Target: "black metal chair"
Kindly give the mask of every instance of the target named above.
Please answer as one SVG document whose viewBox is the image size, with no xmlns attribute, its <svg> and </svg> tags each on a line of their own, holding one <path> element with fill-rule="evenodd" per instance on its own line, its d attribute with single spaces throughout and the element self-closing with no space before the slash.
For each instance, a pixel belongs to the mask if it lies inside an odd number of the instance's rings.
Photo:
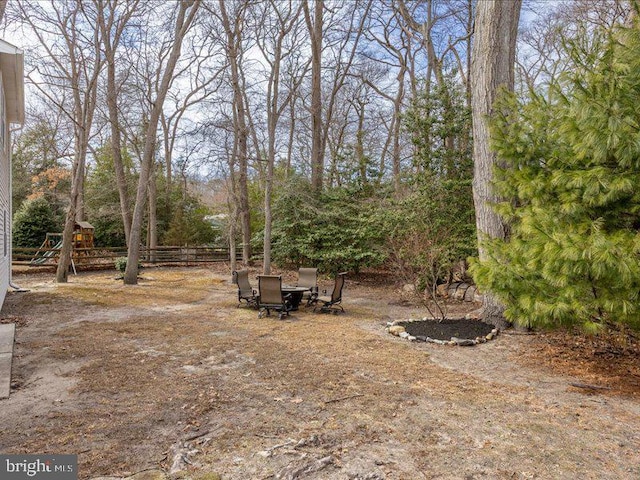
<svg viewBox="0 0 640 480">
<path fill-rule="evenodd" d="M 318 296 L 317 268 L 311 268 L 301 267 L 298 272 L 298 280 L 296 285 L 299 287 L 309 288 L 309 291 L 303 293 L 302 300 L 306 300 L 306 305 L 307 307 L 315 303 Z"/>
<path fill-rule="evenodd" d="M 249 306 L 257 309 L 257 293 L 250 284 L 249 279 L 249 270 L 232 271 L 232 279 L 233 283 L 238 285 L 238 299 L 239 303 L 237 307 L 241 306 L 243 301 Z"/>
<path fill-rule="evenodd" d="M 257 298 L 257 306 L 259 310 L 258 318 L 263 318 L 265 313 L 269 317 L 271 310 L 277 311 L 281 320 L 285 315 L 289 317 L 289 312 L 293 309 L 288 295 L 282 293 L 282 280 L 281 276 L 269 275 L 258 275 L 258 286 L 259 294 Z"/>
<path fill-rule="evenodd" d="M 317 297 L 315 301 L 314 312 L 319 309 L 320 313 L 326 313 L 330 312 L 335 314 L 345 311 L 341 305 L 342 297 L 342 292 L 346 278 L 346 272 L 341 272 L 336 275 L 335 280 L 334 287 L 330 297 Z M 326 291 L 322 293 L 326 293 Z"/>
</svg>

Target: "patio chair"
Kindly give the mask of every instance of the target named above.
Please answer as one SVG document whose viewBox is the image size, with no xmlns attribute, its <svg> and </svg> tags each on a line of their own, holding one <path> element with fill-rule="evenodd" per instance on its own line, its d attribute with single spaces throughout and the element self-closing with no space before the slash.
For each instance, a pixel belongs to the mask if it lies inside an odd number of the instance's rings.
<svg viewBox="0 0 640 480">
<path fill-rule="evenodd" d="M 269 317 L 271 310 L 277 311 L 281 320 L 285 316 L 289 316 L 289 312 L 293 309 L 289 299 L 289 295 L 283 294 L 282 289 L 282 280 L 281 276 L 269 275 L 258 275 L 258 284 L 259 294 L 257 298 L 257 306 L 259 310 L 258 318 L 263 318 L 265 313 Z"/>
<path fill-rule="evenodd" d="M 317 297 L 315 302 L 314 311 L 318 310 L 322 313 L 326 313 L 330 312 L 335 314 L 345 311 L 341 305 L 342 293 L 346 278 L 346 272 L 341 272 L 336 275 L 335 280 L 334 287 L 330 297 Z M 326 294 L 326 291 L 322 292 Z"/>
<path fill-rule="evenodd" d="M 232 279 L 233 283 L 238 285 L 238 299 L 239 303 L 237 307 L 241 307 L 243 300 L 249 306 L 256 308 L 257 306 L 257 292 L 251 286 L 249 280 L 249 270 L 232 271 Z"/>
<path fill-rule="evenodd" d="M 302 287 L 309 288 L 309 292 L 304 292 L 302 299 L 307 301 L 306 305 L 307 307 L 315 303 L 318 296 L 317 268 L 306 268 L 299 268 L 297 286 Z"/>
</svg>

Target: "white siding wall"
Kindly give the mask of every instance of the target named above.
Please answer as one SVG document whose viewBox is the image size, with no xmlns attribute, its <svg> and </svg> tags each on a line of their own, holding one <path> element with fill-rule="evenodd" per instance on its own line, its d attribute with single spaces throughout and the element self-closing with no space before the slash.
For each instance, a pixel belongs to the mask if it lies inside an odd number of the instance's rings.
<svg viewBox="0 0 640 480">
<path fill-rule="evenodd" d="M 11 272 L 11 247 L 9 243 L 11 240 L 10 228 L 11 222 L 11 214 L 10 203 L 11 199 L 10 186 L 10 177 L 11 173 L 10 168 L 9 154 L 8 127 L 6 119 L 6 113 L 4 89 L 2 78 L 2 74 L 0 71 L 0 307 L 2 307 L 9 284 Z"/>
</svg>

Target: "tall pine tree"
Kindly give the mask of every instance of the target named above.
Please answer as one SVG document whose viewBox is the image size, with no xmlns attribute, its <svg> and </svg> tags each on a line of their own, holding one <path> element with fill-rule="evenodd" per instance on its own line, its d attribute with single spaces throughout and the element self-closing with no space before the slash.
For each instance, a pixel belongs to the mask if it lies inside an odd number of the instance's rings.
<svg viewBox="0 0 640 480">
<path fill-rule="evenodd" d="M 636 26 L 599 34 L 588 52 L 574 44 L 570 52 L 579 68 L 553 86 L 546 97 L 532 93 L 526 102 L 519 102 L 512 95 L 503 101 L 493 122 L 493 145 L 507 164 L 496 172 L 495 189 L 506 201 L 494 207 L 511 225 L 510 239 L 485 242 L 489 258 L 473 264 L 472 272 L 480 288 L 493 292 L 506 305 L 506 317 L 517 324 L 543 326 L 580 325 L 587 330 L 596 331 L 609 324 L 640 326 L 640 233 L 640 66 L 640 29 Z"/>
</svg>

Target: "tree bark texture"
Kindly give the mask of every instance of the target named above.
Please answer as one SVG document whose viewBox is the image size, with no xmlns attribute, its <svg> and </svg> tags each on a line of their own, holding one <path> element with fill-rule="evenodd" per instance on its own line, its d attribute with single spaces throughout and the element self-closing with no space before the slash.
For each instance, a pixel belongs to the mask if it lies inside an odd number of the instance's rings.
<svg viewBox="0 0 640 480">
<path fill-rule="evenodd" d="M 232 151 L 228 156 L 229 176 L 227 184 L 227 203 L 229 215 L 229 228 L 228 232 L 229 238 L 230 267 L 232 272 L 237 270 L 237 256 L 236 239 L 237 235 L 238 199 L 237 191 L 238 186 L 235 171 L 235 153 L 236 147 L 234 145 Z M 237 142 L 237 138 L 234 138 L 234 144 Z"/>
<path fill-rule="evenodd" d="M 156 256 L 155 249 L 158 247 L 157 210 L 158 197 L 157 192 L 157 167 L 154 162 L 148 184 L 148 202 L 149 206 L 148 217 L 148 229 L 147 233 L 148 239 L 147 243 L 149 255 L 149 260 L 152 264 L 156 262 Z"/>
<path fill-rule="evenodd" d="M 77 157 L 73 169 L 73 175 L 70 198 L 70 202 L 65 219 L 61 246 L 56 273 L 56 283 L 66 283 L 68 280 L 68 273 L 69 267 L 72 261 L 73 245 L 73 238 L 76 220 L 77 209 L 76 209 L 79 193 L 79 185 L 82 181 L 84 168 L 81 168 L 80 161 Z"/>
<path fill-rule="evenodd" d="M 312 58 L 311 69 L 311 102 L 312 140 L 311 163 L 311 179 L 312 187 L 317 191 L 322 190 L 324 164 L 322 111 L 322 83 L 321 79 L 322 57 L 323 25 L 323 2 L 319 0 L 315 0 L 314 16 L 311 18 L 309 10 L 308 1 L 303 2 L 305 16 L 311 39 L 311 54 Z"/>
<path fill-rule="evenodd" d="M 500 161 L 490 147 L 489 118 L 492 114 L 494 102 L 501 88 L 513 90 L 514 82 L 514 69 L 517 33 L 521 4 L 521 0 L 483 0 L 477 4 L 476 21 L 472 55 L 471 71 L 472 87 L 473 151 L 474 168 L 473 193 L 476 215 L 476 223 L 479 242 L 479 257 L 482 262 L 487 256 L 482 244 L 482 238 L 507 238 L 509 228 L 492 208 L 492 204 L 499 200 L 492 188 L 494 166 Z M 508 325 L 503 314 L 504 308 L 490 292 L 485 292 L 485 299 L 483 319 L 488 322 L 500 327 Z"/>
</svg>

